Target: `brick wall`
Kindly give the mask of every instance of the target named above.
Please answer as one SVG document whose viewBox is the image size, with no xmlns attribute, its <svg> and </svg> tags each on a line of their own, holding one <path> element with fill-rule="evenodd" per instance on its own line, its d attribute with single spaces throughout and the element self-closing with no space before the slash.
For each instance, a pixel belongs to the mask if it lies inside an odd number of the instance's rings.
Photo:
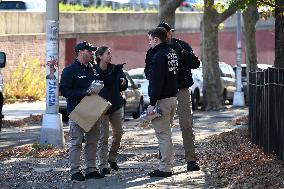
<svg viewBox="0 0 284 189">
<path fill-rule="evenodd" d="M 75 57 L 74 46 L 77 42 L 85 40 L 92 42 L 97 46 L 105 45 L 109 46 L 112 50 L 113 57 L 112 62 L 115 63 L 121 63 L 125 62 L 127 63 L 125 67 L 128 70 L 132 68 L 144 67 L 144 61 L 146 52 L 148 48 L 148 39 L 146 34 L 144 35 L 138 34 L 134 36 L 112 35 L 113 36 L 105 35 L 96 36 L 95 33 L 92 38 L 89 34 L 87 37 L 69 38 L 61 38 L 59 42 L 59 75 L 61 72 L 62 68 L 71 63 L 72 63 Z M 36 36 L 17 36 L 2 38 L 0 45 L 0 51 L 6 52 L 7 56 L 7 65 L 2 71 L 5 80 L 8 76 L 14 70 L 20 57 L 24 55 L 35 57 L 39 59 L 44 65 L 45 61 L 45 35 L 38 35 Z M 274 56 L 274 29 L 267 29 L 265 30 L 257 30 L 256 38 L 258 58 L 258 63 L 269 64 L 273 64 Z M 219 32 L 219 59 L 233 66 L 236 64 L 236 34 L 234 31 L 228 32 Z M 198 56 L 200 56 L 200 33 L 181 33 L 176 36 L 188 42 L 189 42 Z M 245 63 L 245 47 L 244 38 L 242 38 L 243 53 L 242 56 L 242 63 Z"/>
<path fill-rule="evenodd" d="M 28 36 L 24 35 L 22 36 L 17 36 L 1 37 L 0 47 L 0 51 L 2 51 L 6 53 L 7 62 L 6 63 L 6 67 L 2 69 L 1 73 L 2 72 L 4 80 L 8 78 L 10 73 L 16 68 L 19 61 L 23 56 L 27 56 L 31 57 L 38 58 L 43 65 L 45 64 L 45 49 L 46 51 L 45 42 L 45 36 L 43 35 L 30 35 Z M 59 58 L 60 70 L 61 70 L 65 62 L 65 39 L 61 39 L 59 42 Z"/>
</svg>

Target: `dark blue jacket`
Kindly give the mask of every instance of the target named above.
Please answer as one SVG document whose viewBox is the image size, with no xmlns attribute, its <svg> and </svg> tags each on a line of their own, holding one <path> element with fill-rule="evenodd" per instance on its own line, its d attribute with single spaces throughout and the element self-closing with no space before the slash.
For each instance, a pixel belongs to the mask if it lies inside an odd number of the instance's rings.
<svg viewBox="0 0 284 189">
<path fill-rule="evenodd" d="M 181 77 L 179 79 L 179 89 L 186 88 L 187 88 L 193 85 L 193 81 L 191 71 L 191 69 L 195 69 L 199 67 L 200 66 L 200 62 L 198 58 L 199 57 L 196 57 L 192 49 L 189 44 L 184 41 L 180 40 L 181 39 L 172 38 L 171 42 L 168 43 L 170 47 L 171 48 L 176 51 L 179 57 L 179 62 L 183 64 L 180 64 L 180 68 L 183 69 L 183 73 Z M 145 67 L 144 71 L 147 79 L 149 80 L 149 76 L 152 65 L 151 62 L 153 54 L 151 47 L 147 52 L 145 60 Z M 189 56 L 189 58 L 185 59 L 184 58 L 183 53 L 185 53 L 186 52 Z"/>
<path fill-rule="evenodd" d="M 178 90 L 178 79 L 179 75 L 178 56 L 176 52 L 172 49 L 171 49 L 167 43 L 161 43 L 157 45 L 152 49 L 151 68 L 149 76 L 148 74 L 149 82 L 149 88 L 148 92 L 150 99 L 150 105 L 155 106 L 157 100 L 166 98 L 175 97 Z"/>
<path fill-rule="evenodd" d="M 193 81 L 192 76 L 191 69 L 195 69 L 199 67 L 200 65 L 200 61 L 196 55 L 195 55 L 193 50 L 189 44 L 182 40 L 174 38 L 173 37 L 170 43 L 169 43 L 173 49 L 177 52 L 180 57 L 180 64 L 181 62 L 185 73 L 183 79 L 179 79 L 179 89 L 187 88 L 193 85 L 194 82 Z"/>
<path fill-rule="evenodd" d="M 87 67 L 81 63 L 76 59 L 75 62 L 63 69 L 60 82 L 59 90 L 62 96 L 64 96 L 67 100 L 67 113 L 71 113 L 74 109 L 79 103 L 87 94 L 87 90 L 93 81 L 98 78 L 94 73 L 93 66 L 89 63 Z"/>
<path fill-rule="evenodd" d="M 99 95 L 109 101 L 112 105 L 111 108 L 104 114 L 110 114 L 122 107 L 123 103 L 123 98 L 121 95 L 121 91 L 123 91 L 127 89 L 128 85 L 128 81 L 122 69 L 123 66 L 119 64 L 117 65 L 112 64 L 108 64 L 108 66 L 107 70 L 103 71 L 99 66 L 99 64 L 96 64 L 95 67 L 96 74 L 98 74 L 99 78 L 99 79 L 103 81 L 104 85 L 103 89 L 100 91 Z M 124 78 L 126 81 L 126 85 L 121 85 L 121 81 L 120 78 Z"/>
</svg>

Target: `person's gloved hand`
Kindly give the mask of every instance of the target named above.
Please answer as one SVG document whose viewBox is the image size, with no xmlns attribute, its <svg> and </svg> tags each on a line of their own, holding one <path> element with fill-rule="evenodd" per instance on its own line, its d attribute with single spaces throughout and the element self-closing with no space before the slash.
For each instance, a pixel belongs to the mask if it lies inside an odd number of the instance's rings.
<svg viewBox="0 0 284 189">
<path fill-rule="evenodd" d="M 118 70 L 122 70 L 124 65 L 127 63 L 121 63 L 123 64 L 119 64 L 115 65 L 115 69 Z"/>
</svg>

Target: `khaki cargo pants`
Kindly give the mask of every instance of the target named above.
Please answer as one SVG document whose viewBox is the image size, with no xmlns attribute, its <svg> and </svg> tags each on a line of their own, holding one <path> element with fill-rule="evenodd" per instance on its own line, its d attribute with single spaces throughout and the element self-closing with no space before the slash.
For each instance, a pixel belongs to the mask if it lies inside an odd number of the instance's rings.
<svg viewBox="0 0 284 189">
<path fill-rule="evenodd" d="M 178 105 L 177 106 L 177 114 L 179 118 L 179 123 L 182 133 L 184 149 L 185 149 L 185 159 L 187 162 L 192 161 L 196 161 L 194 142 L 195 137 L 193 133 L 193 124 L 191 104 L 191 100 L 190 89 L 186 88 L 182 89 L 180 89 L 177 94 Z"/>
<path fill-rule="evenodd" d="M 99 130 L 99 122 L 101 121 L 97 121 L 95 125 L 93 127 L 89 132 L 86 132 L 80 127 L 72 120 L 70 118 L 69 123 L 70 129 L 69 133 L 70 137 L 70 141 L 71 145 L 69 151 L 69 155 L 70 173 L 73 174 L 80 171 L 80 159 L 82 148 L 82 141 L 85 134 L 85 147 L 84 149 L 85 153 L 86 167 L 85 173 L 89 173 L 97 170 L 96 167 L 96 155 L 97 145 Z"/>
<path fill-rule="evenodd" d="M 109 115 L 104 115 L 101 117 L 100 136 L 99 135 L 98 149 L 99 169 L 107 168 L 108 166 L 108 160 L 111 161 L 115 162 L 117 161 L 118 151 L 120 147 L 121 139 L 123 134 L 122 123 L 122 109 L 120 109 L 116 111 Z M 113 139 L 112 142 L 109 152 L 108 154 L 108 152 L 109 146 L 108 148 L 109 130 L 109 122 L 111 123 Z"/>
<path fill-rule="evenodd" d="M 172 135 L 170 123 L 171 121 L 171 113 L 175 111 L 177 103 L 177 98 L 175 97 L 170 97 L 172 98 L 168 98 L 162 99 L 157 101 L 157 106 L 161 109 L 162 113 L 162 116 L 152 120 L 152 124 L 155 131 L 156 136 L 158 140 L 160 152 L 162 157 L 160 161 L 159 170 L 162 171 L 167 172 L 171 172 L 172 170 L 173 163 L 174 157 L 174 152 L 172 140 Z"/>
</svg>

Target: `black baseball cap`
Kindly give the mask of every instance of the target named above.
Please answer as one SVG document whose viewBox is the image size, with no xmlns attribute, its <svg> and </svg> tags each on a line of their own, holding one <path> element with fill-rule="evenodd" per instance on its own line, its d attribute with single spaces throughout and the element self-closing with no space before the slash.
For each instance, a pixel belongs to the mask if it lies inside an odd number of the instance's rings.
<svg viewBox="0 0 284 189">
<path fill-rule="evenodd" d="M 172 31 L 174 32 L 174 29 L 171 28 L 168 24 L 169 23 L 164 22 L 160 23 L 157 27 L 161 27 L 165 28 L 165 29 L 167 32 Z"/>
<path fill-rule="evenodd" d="M 84 50 L 86 49 L 90 51 L 94 51 L 97 50 L 97 46 L 96 48 L 92 43 L 85 41 L 78 43 L 75 47 L 75 51 L 77 54 L 80 50 Z"/>
</svg>

